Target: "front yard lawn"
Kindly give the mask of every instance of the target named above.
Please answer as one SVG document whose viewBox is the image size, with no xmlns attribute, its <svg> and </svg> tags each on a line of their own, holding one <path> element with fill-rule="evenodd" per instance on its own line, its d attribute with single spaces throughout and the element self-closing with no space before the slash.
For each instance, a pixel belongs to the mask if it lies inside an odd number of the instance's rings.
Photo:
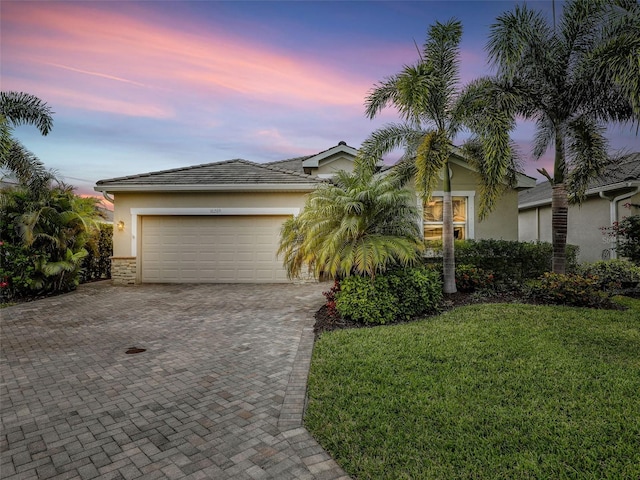
<svg viewBox="0 0 640 480">
<path fill-rule="evenodd" d="M 640 479 L 640 300 L 624 299 L 627 311 L 507 304 L 476 305 L 455 309 L 437 317 L 402 325 L 334 331 L 323 334 L 316 343 L 309 379 L 309 401 L 304 424 L 348 473 L 358 479 L 541 479 Z"/>
</svg>

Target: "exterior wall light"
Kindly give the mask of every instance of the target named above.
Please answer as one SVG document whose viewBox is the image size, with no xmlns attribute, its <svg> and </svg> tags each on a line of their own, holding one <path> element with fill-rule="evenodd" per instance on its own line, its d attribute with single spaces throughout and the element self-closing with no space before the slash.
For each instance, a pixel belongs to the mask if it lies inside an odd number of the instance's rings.
<svg viewBox="0 0 640 480">
<path fill-rule="evenodd" d="M 125 224 L 123 220 L 120 220 L 117 224 L 117 229 L 120 231 L 124 231 L 125 227 Z"/>
</svg>

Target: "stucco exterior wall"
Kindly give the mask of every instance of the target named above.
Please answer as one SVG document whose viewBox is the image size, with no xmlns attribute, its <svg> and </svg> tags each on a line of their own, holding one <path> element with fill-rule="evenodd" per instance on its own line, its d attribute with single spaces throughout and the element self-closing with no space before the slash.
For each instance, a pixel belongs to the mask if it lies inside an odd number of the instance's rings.
<svg viewBox="0 0 640 480">
<path fill-rule="evenodd" d="M 132 241 L 131 234 L 132 208 L 283 208 L 303 208 L 306 194 L 302 192 L 245 192 L 237 193 L 233 192 L 191 193 L 187 192 L 163 193 L 153 192 L 151 193 L 116 193 L 114 208 L 114 226 L 121 220 L 125 223 L 124 231 L 120 231 L 115 226 L 113 240 L 115 257 L 128 257 L 132 255 L 131 245 Z M 140 231 L 139 224 L 136 231 Z"/>
<path fill-rule="evenodd" d="M 480 196 L 478 186 L 478 179 L 475 172 L 454 163 L 450 163 L 451 177 L 451 188 L 454 196 L 459 192 L 475 192 L 473 205 L 474 217 L 474 239 L 493 239 L 518 240 L 518 198 L 516 190 L 507 190 L 497 202 L 496 208 L 481 222 L 479 217 L 480 207 Z M 443 189 L 443 183 L 441 179 L 434 191 L 440 193 Z M 412 182 L 409 188 L 414 188 Z"/>
<path fill-rule="evenodd" d="M 334 175 L 337 171 L 342 170 L 349 172 L 353 170 L 354 165 L 352 157 L 338 156 L 340 157 L 332 158 L 320 163 L 319 167 L 313 170 L 312 174 L 321 176 L 326 175 Z"/>
<path fill-rule="evenodd" d="M 611 226 L 611 202 L 598 196 L 590 196 L 581 206 L 573 205 L 569 206 L 567 243 L 580 246 L 578 261 L 583 262 L 593 262 L 603 259 L 603 251 L 614 246 L 612 239 L 604 235 L 601 228 Z M 538 240 L 552 243 L 551 212 L 551 205 L 545 205 L 524 210 L 519 213 L 518 220 L 520 241 L 533 241 Z M 627 203 L 640 204 L 640 194 L 636 194 L 630 198 L 617 203 L 617 217 L 620 221 L 623 217 L 639 213 L 639 209 L 633 210 L 623 206 Z"/>
<path fill-rule="evenodd" d="M 507 190 L 497 202 L 496 207 L 486 218 L 480 221 L 478 214 L 480 211 L 480 196 L 476 194 L 475 201 L 475 209 L 478 220 L 475 226 L 475 239 L 489 239 L 518 240 L 518 195 L 516 190 Z"/>
</svg>

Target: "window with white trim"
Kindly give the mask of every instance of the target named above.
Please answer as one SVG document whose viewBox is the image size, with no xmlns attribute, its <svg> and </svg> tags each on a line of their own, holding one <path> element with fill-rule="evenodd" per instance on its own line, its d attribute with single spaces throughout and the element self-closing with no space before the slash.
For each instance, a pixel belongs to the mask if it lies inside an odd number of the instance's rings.
<svg viewBox="0 0 640 480">
<path fill-rule="evenodd" d="M 443 233 L 443 196 L 439 196 L 433 195 L 429 201 L 424 204 L 423 226 L 425 240 L 441 240 Z M 474 199 L 466 196 L 456 196 L 452 196 L 454 237 L 457 240 L 462 240 L 474 237 L 470 227 L 470 210 L 469 205 Z"/>
</svg>

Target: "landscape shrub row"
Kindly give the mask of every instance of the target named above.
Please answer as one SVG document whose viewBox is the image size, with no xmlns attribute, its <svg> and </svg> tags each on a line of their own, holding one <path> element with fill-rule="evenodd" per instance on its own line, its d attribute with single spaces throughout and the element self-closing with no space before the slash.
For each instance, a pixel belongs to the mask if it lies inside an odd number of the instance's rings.
<svg viewBox="0 0 640 480">
<path fill-rule="evenodd" d="M 500 287 L 516 288 L 527 280 L 538 278 L 552 269 L 552 244 L 545 242 L 525 242 L 488 239 L 484 240 L 463 240 L 455 242 L 455 257 L 456 265 L 464 265 L 477 268 L 485 275 L 493 275 L 490 284 Z M 567 263 L 566 272 L 575 273 L 578 268 L 578 246 L 567 245 L 566 251 L 567 257 Z M 427 262 L 437 264 L 441 261 L 442 249 L 442 243 L 430 241 L 427 245 L 430 255 L 426 260 Z"/>
</svg>

